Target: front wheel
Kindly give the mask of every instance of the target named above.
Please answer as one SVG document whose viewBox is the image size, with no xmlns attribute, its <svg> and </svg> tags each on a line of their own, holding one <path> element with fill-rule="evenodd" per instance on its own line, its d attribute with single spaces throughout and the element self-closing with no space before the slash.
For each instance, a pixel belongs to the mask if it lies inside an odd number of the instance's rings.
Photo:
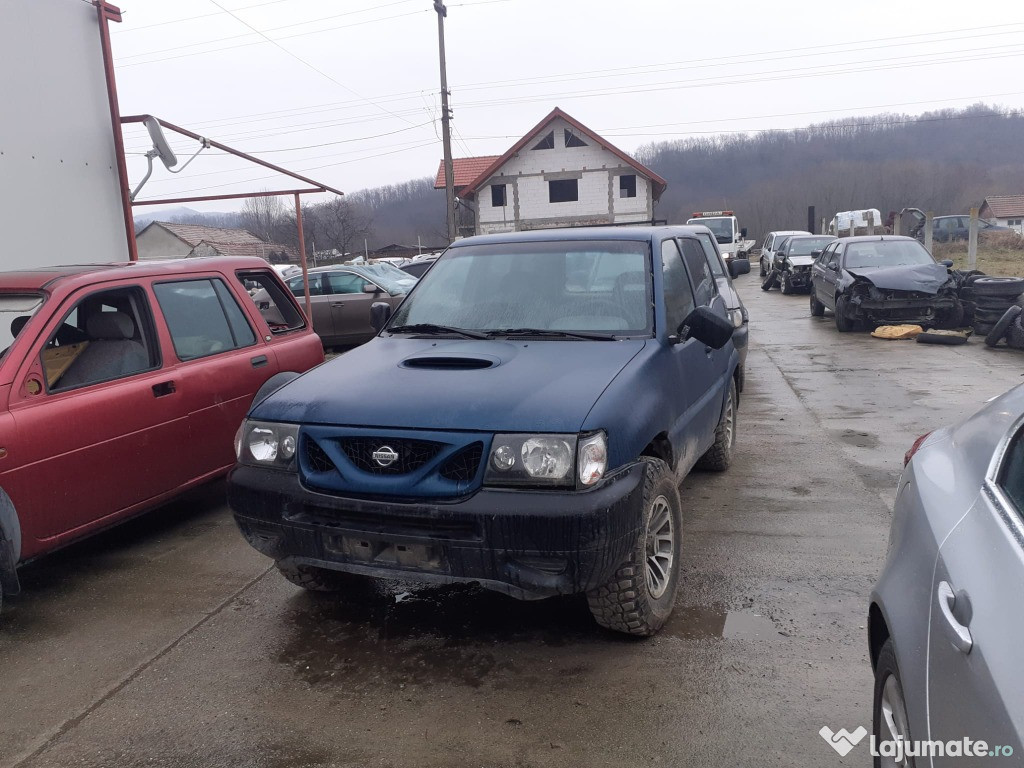
<svg viewBox="0 0 1024 768">
<path fill-rule="evenodd" d="M 643 457 L 646 474 L 644 482 L 642 526 L 628 558 L 616 571 L 609 581 L 587 593 L 589 608 L 596 622 L 603 627 L 616 631 L 641 636 L 652 636 L 663 626 L 672 612 L 679 581 L 682 527 L 681 505 L 676 480 L 668 465 L 660 459 Z"/>
<path fill-rule="evenodd" d="M 783 294 L 788 295 L 795 293 L 795 289 L 792 284 L 791 279 L 791 273 L 787 271 L 783 273 L 781 283 L 781 290 Z"/>
<path fill-rule="evenodd" d="M 847 296 L 841 295 L 836 300 L 834 313 L 837 330 L 843 333 L 853 331 L 855 327 L 855 321 L 849 315 L 849 301 Z"/>
<path fill-rule="evenodd" d="M 763 257 L 759 258 L 760 276 L 762 279 L 767 276 L 767 272 L 764 261 Z"/>
<path fill-rule="evenodd" d="M 873 731 L 875 743 L 879 744 L 884 741 L 894 742 L 901 739 L 905 745 L 910 743 L 909 721 L 898 667 L 891 638 L 887 639 L 881 649 L 876 667 L 875 676 L 873 711 Z M 874 768 L 894 768 L 899 767 L 914 768 L 915 762 L 913 757 L 905 757 L 905 762 L 896 763 L 895 757 L 874 756 Z"/>
</svg>

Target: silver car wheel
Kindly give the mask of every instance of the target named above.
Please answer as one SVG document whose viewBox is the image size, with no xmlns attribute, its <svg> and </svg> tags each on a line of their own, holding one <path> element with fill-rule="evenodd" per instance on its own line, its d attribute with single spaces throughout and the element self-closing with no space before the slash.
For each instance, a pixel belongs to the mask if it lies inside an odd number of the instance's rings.
<svg viewBox="0 0 1024 768">
<path fill-rule="evenodd" d="M 882 733 L 878 737 L 889 741 L 903 740 L 905 744 L 909 736 L 909 731 L 905 705 L 900 685 L 895 675 L 890 674 L 887 678 L 882 691 L 881 710 L 882 720 L 889 734 Z M 908 761 L 905 755 L 898 763 L 894 757 L 888 757 L 882 756 L 881 761 L 882 766 L 897 768 L 906 768 Z"/>
<path fill-rule="evenodd" d="M 735 398 L 730 391 L 727 396 L 727 401 L 725 409 L 722 419 L 722 427 L 724 428 L 727 440 L 726 445 L 733 446 L 735 435 Z"/>
<path fill-rule="evenodd" d="M 651 598 L 657 599 L 664 595 L 670 583 L 674 559 L 674 542 L 675 536 L 670 505 L 665 496 L 659 496 L 654 500 L 647 529 L 645 545 L 647 584 Z"/>
</svg>

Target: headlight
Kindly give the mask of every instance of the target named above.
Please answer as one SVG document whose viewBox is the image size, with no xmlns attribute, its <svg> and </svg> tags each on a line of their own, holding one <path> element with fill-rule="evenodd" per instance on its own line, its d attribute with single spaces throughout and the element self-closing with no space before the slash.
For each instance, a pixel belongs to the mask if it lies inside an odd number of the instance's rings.
<svg viewBox="0 0 1024 768">
<path fill-rule="evenodd" d="M 295 425 L 261 421 L 245 420 L 236 436 L 235 444 L 237 460 L 243 464 L 281 469 L 294 469 L 299 426 Z"/>
<path fill-rule="evenodd" d="M 574 434 L 499 434 L 494 436 L 483 483 L 492 486 L 534 486 L 572 488 L 592 486 L 604 477 L 607 469 L 607 442 L 603 431 L 582 436 Z"/>
<path fill-rule="evenodd" d="M 738 308 L 734 309 L 729 309 L 728 312 L 729 318 L 734 328 L 738 328 L 742 327 L 744 320 L 743 311 Z"/>
</svg>

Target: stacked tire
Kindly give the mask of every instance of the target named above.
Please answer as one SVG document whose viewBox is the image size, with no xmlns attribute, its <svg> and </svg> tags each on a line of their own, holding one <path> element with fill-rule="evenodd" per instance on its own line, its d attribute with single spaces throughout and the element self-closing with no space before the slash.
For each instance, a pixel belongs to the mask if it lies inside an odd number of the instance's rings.
<svg viewBox="0 0 1024 768">
<path fill-rule="evenodd" d="M 1010 306 L 986 337 L 985 342 L 989 347 L 996 347 L 1005 337 L 1007 345 L 1012 348 L 1024 350 L 1024 324 L 1022 320 L 1024 316 L 1024 311 L 1020 305 L 1022 303 L 1018 299 L 1018 303 Z"/>
<path fill-rule="evenodd" d="M 967 286 L 972 294 L 974 307 L 973 318 L 973 326 L 976 334 L 988 336 L 1012 306 L 1017 306 L 1024 291 L 1024 278 L 979 276 L 969 277 Z"/>
</svg>

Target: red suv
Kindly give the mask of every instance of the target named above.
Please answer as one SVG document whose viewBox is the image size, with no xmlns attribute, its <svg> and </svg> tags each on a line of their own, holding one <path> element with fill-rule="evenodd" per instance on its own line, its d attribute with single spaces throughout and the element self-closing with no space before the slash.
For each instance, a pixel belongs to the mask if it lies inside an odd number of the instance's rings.
<svg viewBox="0 0 1024 768">
<path fill-rule="evenodd" d="M 0 274 L 0 598 L 19 590 L 16 566 L 159 504 L 189 488 L 222 475 L 234 464 L 233 437 L 254 399 L 324 360 L 322 347 L 293 297 L 267 263 L 257 258 L 214 258 L 45 268 Z M 262 289 L 279 310 L 269 325 L 249 296 Z"/>
</svg>

